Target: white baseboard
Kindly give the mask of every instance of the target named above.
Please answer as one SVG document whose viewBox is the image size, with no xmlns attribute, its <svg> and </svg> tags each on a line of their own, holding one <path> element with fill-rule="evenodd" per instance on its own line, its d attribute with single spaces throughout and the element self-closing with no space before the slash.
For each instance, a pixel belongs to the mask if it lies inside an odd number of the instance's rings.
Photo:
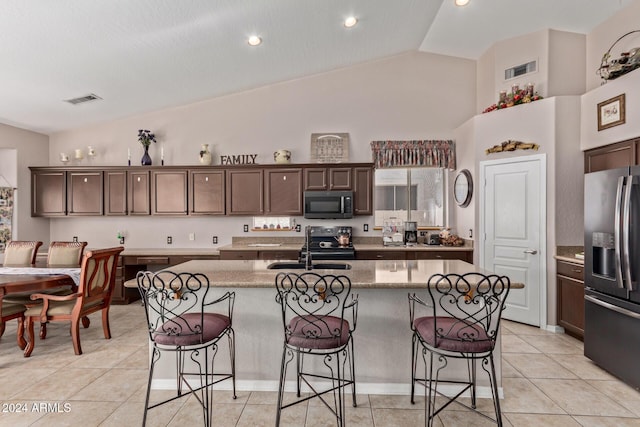
<svg viewBox="0 0 640 427">
<path fill-rule="evenodd" d="M 410 383 L 356 383 L 357 394 L 394 395 L 410 395 Z M 278 391 L 278 382 L 265 380 L 237 380 L 236 385 L 237 391 Z M 175 390 L 175 380 L 164 379 L 162 380 L 153 380 L 152 385 L 152 389 L 157 390 Z M 443 384 L 438 387 L 438 390 L 447 396 L 453 396 L 461 389 L 453 385 Z M 492 394 L 489 386 L 478 386 L 476 390 L 477 397 L 482 398 L 491 398 Z M 214 386 L 215 390 L 231 390 L 232 388 L 230 381 L 224 381 Z M 285 390 L 291 392 L 295 391 L 295 382 L 289 380 L 285 386 Z M 419 385 L 416 388 L 416 395 L 424 396 L 424 387 Z M 503 388 L 499 386 L 498 391 L 500 399 L 504 398 Z M 303 387 L 303 392 L 309 391 L 307 387 Z M 469 398 L 468 391 L 462 395 Z"/>
<path fill-rule="evenodd" d="M 546 326 L 541 329 L 543 329 L 548 331 L 551 332 L 560 334 L 565 332 L 565 329 L 562 327 L 558 325 L 546 325 Z"/>
</svg>

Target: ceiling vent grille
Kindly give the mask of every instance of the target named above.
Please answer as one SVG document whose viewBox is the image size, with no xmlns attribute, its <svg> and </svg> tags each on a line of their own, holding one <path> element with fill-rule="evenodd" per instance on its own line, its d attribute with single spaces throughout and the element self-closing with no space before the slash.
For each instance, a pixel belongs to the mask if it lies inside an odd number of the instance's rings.
<svg viewBox="0 0 640 427">
<path fill-rule="evenodd" d="M 89 94 L 84 96 L 65 100 L 65 102 L 75 105 L 88 102 L 99 100 L 103 99 L 94 94 Z"/>
<path fill-rule="evenodd" d="M 519 65 L 515 66 L 505 70 L 505 81 L 511 79 L 527 74 L 532 73 L 537 71 L 537 61 L 535 60 Z"/>
</svg>

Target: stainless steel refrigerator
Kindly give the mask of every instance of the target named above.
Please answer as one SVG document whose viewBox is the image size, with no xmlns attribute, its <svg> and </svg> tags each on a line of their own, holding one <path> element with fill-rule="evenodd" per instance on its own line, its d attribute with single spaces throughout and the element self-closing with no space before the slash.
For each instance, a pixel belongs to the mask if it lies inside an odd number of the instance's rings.
<svg viewBox="0 0 640 427">
<path fill-rule="evenodd" d="M 638 284 L 640 277 L 640 166 L 589 173 L 585 175 L 585 270 L 585 313 L 584 354 L 597 364 L 635 388 L 640 388 L 640 292 Z"/>
</svg>

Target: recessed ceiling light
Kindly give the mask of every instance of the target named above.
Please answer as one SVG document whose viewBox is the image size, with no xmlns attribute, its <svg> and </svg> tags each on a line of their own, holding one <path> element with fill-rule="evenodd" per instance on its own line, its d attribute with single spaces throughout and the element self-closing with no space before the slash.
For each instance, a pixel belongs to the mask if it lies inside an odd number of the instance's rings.
<svg viewBox="0 0 640 427">
<path fill-rule="evenodd" d="M 345 19 L 344 24 L 345 27 L 350 28 L 356 25 L 358 21 L 354 16 L 350 16 Z"/>
<path fill-rule="evenodd" d="M 250 36 L 248 40 L 248 44 L 252 46 L 257 46 L 261 44 L 262 43 L 262 39 L 260 37 L 253 35 L 255 36 Z"/>
<path fill-rule="evenodd" d="M 469 0 L 455 0 L 455 5 L 458 6 L 464 6 L 468 4 L 469 2 Z"/>
</svg>

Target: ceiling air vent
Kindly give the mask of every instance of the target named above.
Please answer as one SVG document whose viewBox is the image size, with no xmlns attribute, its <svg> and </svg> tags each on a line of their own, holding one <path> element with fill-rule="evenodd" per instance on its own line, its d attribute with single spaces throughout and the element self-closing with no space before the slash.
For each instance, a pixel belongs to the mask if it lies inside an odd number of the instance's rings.
<svg viewBox="0 0 640 427">
<path fill-rule="evenodd" d="M 524 64 L 518 65 L 505 70 L 505 80 L 507 80 L 521 76 L 527 74 L 532 73 L 537 71 L 537 61 L 531 61 Z"/>
<path fill-rule="evenodd" d="M 102 98 L 94 94 L 89 94 L 84 96 L 66 100 L 64 101 L 74 105 L 93 101 L 97 100 L 101 100 Z"/>
</svg>

